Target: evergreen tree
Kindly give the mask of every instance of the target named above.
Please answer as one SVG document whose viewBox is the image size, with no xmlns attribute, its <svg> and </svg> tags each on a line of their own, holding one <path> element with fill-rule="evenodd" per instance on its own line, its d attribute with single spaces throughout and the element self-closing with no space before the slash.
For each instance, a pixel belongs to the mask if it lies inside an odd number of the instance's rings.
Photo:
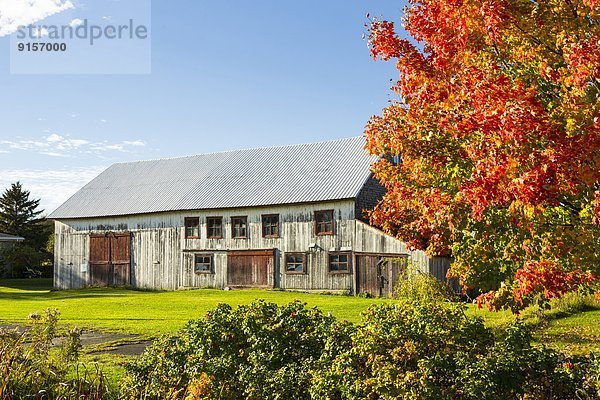
<svg viewBox="0 0 600 400">
<path fill-rule="evenodd" d="M 12 184 L 10 188 L 6 189 L 0 199 L 0 232 L 23 237 L 26 239 L 26 243 L 37 250 L 44 250 L 51 232 L 45 218 L 39 216 L 45 210 L 38 210 L 40 199 L 30 199 L 30 192 L 23 189 L 22 184 L 18 182 Z"/>
</svg>

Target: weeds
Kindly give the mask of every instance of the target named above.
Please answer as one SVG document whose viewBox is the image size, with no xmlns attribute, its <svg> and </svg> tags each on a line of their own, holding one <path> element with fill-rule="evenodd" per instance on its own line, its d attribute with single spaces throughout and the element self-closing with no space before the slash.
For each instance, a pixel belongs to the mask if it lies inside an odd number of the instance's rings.
<svg viewBox="0 0 600 400">
<path fill-rule="evenodd" d="M 80 331 L 76 329 L 69 331 L 65 337 L 61 338 L 61 344 L 57 346 L 57 325 L 59 317 L 58 310 L 48 309 L 43 313 L 34 313 L 29 316 L 30 326 L 24 330 L 0 330 L 0 400 L 26 399 L 53 400 L 81 399 L 88 400 L 110 399 L 114 397 L 106 386 L 103 374 L 97 369 L 91 370 L 77 362 L 81 345 L 80 340 Z"/>
</svg>

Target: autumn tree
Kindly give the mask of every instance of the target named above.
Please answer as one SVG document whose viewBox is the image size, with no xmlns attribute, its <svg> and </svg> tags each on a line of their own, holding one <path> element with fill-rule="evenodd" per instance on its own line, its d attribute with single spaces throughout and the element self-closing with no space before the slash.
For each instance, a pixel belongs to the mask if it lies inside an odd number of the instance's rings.
<svg viewBox="0 0 600 400">
<path fill-rule="evenodd" d="M 525 0 L 411 0 L 401 21 L 412 41 L 400 37 L 393 22 L 372 18 L 368 38 L 373 58 L 395 61 L 400 76 L 393 89 L 399 96 L 378 116 L 372 117 L 366 128 L 367 148 L 373 154 L 400 155 L 398 164 L 385 156 L 374 167 L 374 174 L 389 191 L 371 215 L 372 221 L 412 246 L 434 255 L 452 254 L 454 261 L 449 274 L 460 279 L 463 287 L 477 287 L 486 293 L 478 298 L 492 307 L 509 306 L 517 310 L 534 301 L 557 297 L 569 291 L 597 284 L 600 274 L 600 121 L 599 117 L 600 73 L 600 3 L 596 0 L 551 0 L 542 2 Z"/>
</svg>

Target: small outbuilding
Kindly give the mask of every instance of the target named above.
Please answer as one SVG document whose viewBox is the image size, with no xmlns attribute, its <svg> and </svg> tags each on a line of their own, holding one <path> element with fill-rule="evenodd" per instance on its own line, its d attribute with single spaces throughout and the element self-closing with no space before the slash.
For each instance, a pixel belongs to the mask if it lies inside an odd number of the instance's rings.
<svg viewBox="0 0 600 400">
<path fill-rule="evenodd" d="M 13 272 L 12 267 L 8 262 L 8 261 L 4 259 L 3 254 L 6 250 L 13 248 L 17 244 L 26 240 L 22 237 L 3 233 L 0 232 L 0 277 L 7 276 L 11 276 Z"/>
<path fill-rule="evenodd" d="M 429 258 L 423 251 L 410 251 L 404 243 L 370 225 L 364 211 L 373 208 L 386 191 L 372 176 L 370 167 L 378 158 L 365 153 L 363 137 L 307 144 L 231 151 L 176 158 L 114 164 L 84 187 L 49 216 L 55 220 L 55 259 L 54 286 L 61 289 L 77 288 L 89 285 L 129 285 L 140 288 L 175 289 L 190 287 L 255 287 L 293 290 L 388 294 L 408 261 L 443 280 L 449 264 L 448 258 Z"/>
<path fill-rule="evenodd" d="M 16 236 L 3 233 L 0 232 L 0 251 L 13 246 L 17 243 L 21 242 L 25 240 L 23 237 Z"/>
</svg>

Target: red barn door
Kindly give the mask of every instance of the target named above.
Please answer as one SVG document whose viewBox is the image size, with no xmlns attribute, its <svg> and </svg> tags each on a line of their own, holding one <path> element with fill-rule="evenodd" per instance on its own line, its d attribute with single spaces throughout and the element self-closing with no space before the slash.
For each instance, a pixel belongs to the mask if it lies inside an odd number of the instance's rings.
<svg viewBox="0 0 600 400">
<path fill-rule="evenodd" d="M 228 286 L 257 287 L 269 287 L 269 276 L 273 276 L 274 272 L 274 250 L 268 250 L 266 251 L 232 251 L 228 252 L 227 275 Z"/>
<path fill-rule="evenodd" d="M 131 234 L 121 234 L 109 233 L 101 235 L 91 235 L 90 240 L 90 256 L 89 261 L 90 279 L 89 284 L 96 286 L 119 285 L 130 285 L 131 255 Z"/>
</svg>

